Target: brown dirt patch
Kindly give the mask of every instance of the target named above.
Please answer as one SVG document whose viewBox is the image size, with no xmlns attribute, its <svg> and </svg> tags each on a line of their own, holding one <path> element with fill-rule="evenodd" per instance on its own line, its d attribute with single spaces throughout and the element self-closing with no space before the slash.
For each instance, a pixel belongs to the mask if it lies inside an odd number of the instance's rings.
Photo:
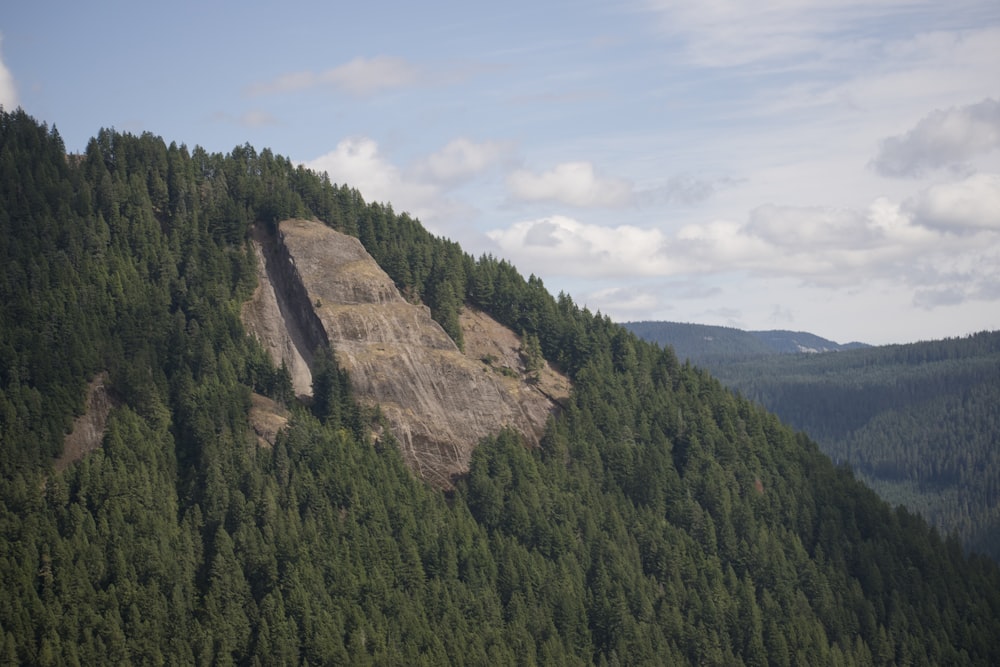
<svg viewBox="0 0 1000 667">
<path fill-rule="evenodd" d="M 85 413 L 74 419 L 72 430 L 64 439 L 63 453 L 52 463 L 57 471 L 63 471 L 73 463 L 80 460 L 87 454 L 101 447 L 110 411 L 119 403 L 112 396 L 106 385 L 108 378 L 107 373 L 101 372 L 88 384 Z"/>
<path fill-rule="evenodd" d="M 249 415 L 250 424 L 256 436 L 258 445 L 264 447 L 273 447 L 278 432 L 287 425 L 291 415 L 289 411 L 281 405 L 268 397 L 253 392 L 251 399 L 251 409 Z"/>
</svg>

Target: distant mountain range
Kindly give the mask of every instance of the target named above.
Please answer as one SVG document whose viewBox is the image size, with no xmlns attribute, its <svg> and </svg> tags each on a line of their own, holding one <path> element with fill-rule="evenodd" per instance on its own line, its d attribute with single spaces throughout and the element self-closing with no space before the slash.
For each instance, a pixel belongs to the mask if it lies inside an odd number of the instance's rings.
<svg viewBox="0 0 1000 667">
<path fill-rule="evenodd" d="M 749 331 L 729 327 L 673 322 L 653 321 L 623 322 L 623 326 L 645 340 L 672 347 L 680 360 L 688 359 L 696 364 L 711 361 L 737 361 L 777 354 L 811 353 L 839 351 L 869 347 L 866 343 L 854 342 L 840 344 L 811 333 L 783 330 Z"/>
</svg>

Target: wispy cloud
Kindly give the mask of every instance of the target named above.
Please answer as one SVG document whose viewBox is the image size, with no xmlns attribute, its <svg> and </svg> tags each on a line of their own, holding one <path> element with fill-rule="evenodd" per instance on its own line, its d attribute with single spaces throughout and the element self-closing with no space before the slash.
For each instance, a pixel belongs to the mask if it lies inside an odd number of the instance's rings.
<svg viewBox="0 0 1000 667">
<path fill-rule="evenodd" d="M 253 96 L 292 92 L 320 87 L 328 87 L 356 96 L 368 96 L 386 90 L 412 85 L 420 81 L 422 77 L 421 69 L 401 58 L 388 56 L 377 56 L 372 58 L 359 57 L 341 65 L 320 72 L 304 71 L 287 73 L 269 81 L 254 84 L 247 88 L 247 93 Z"/>
<path fill-rule="evenodd" d="M 548 201 L 579 207 L 612 207 L 626 205 L 633 201 L 633 185 L 628 181 L 598 175 L 590 161 L 562 162 L 550 170 L 539 173 L 520 168 L 509 174 L 506 181 L 508 190 L 513 199 L 528 202 Z"/>
<path fill-rule="evenodd" d="M 812 61 L 842 51 L 834 38 L 855 31 L 874 17 L 904 10 L 913 3 L 840 0 L 773 0 L 763 3 L 750 4 L 736 0 L 711 0 L 695 3 L 672 0 L 650 0 L 648 7 L 661 16 L 662 29 L 681 40 L 685 57 L 693 64 L 706 67 L 732 67 L 806 56 Z"/>
<path fill-rule="evenodd" d="M 887 138 L 882 142 L 878 153 L 872 161 L 872 166 L 882 175 L 892 177 L 919 177 L 929 171 L 958 164 L 975 156 L 1000 149 L 1000 101 L 988 98 L 978 103 L 962 107 L 934 111 L 923 118 L 911 129 L 903 134 Z"/>
<path fill-rule="evenodd" d="M 701 178 L 682 173 L 671 176 L 661 185 L 635 191 L 635 202 L 639 205 L 659 205 L 663 204 L 692 205 L 699 204 L 709 199 L 718 192 L 736 185 L 739 181 L 731 177 L 723 177 L 711 179 Z"/>
<path fill-rule="evenodd" d="M 0 54 L 0 106 L 8 110 L 12 110 L 19 105 L 19 98 L 15 81 L 13 75 L 2 60 L 2 54 Z M 0 36 L 0 46 L 2 46 L 2 36 Z"/>
<path fill-rule="evenodd" d="M 216 112 L 212 117 L 216 121 L 250 128 L 279 125 L 280 123 L 278 119 L 268 112 L 260 110 L 251 110 L 238 115 L 234 115 L 226 112 Z"/>
<path fill-rule="evenodd" d="M 444 147 L 419 161 L 411 170 L 416 177 L 447 185 L 454 185 L 468 180 L 498 165 L 510 162 L 513 156 L 514 146 L 513 142 L 497 141 L 476 142 L 463 136 L 449 141 Z"/>
</svg>

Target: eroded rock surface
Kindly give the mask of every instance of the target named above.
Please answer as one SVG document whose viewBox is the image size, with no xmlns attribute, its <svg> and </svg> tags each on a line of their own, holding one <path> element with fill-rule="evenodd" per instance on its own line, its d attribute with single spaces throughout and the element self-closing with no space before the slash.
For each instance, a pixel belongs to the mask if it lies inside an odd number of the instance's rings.
<svg viewBox="0 0 1000 667">
<path fill-rule="evenodd" d="M 471 313 L 462 319 L 465 325 L 478 327 L 479 336 L 465 355 L 433 319 L 426 307 L 408 303 L 355 237 L 346 236 L 316 221 L 291 220 L 280 223 L 279 237 L 268 257 L 266 274 L 274 286 L 278 302 L 286 291 L 285 319 L 303 318 L 301 338 L 327 341 L 341 366 L 348 372 L 357 398 L 365 404 L 381 406 L 408 464 L 426 480 L 442 489 L 450 486 L 455 475 L 467 472 L 471 453 L 479 440 L 509 426 L 523 434 L 528 441 L 536 443 L 560 393 L 568 393 L 568 383 L 549 368 L 542 371 L 551 391 L 541 392 L 542 379 L 530 384 L 513 348 L 518 338 L 481 313 Z M 506 331 L 503 342 L 485 343 L 482 332 L 491 329 Z M 497 347 L 486 363 L 483 345 Z M 276 359 L 282 359 L 279 346 L 270 347 Z M 495 360 L 505 360 L 506 372 L 500 372 Z M 312 331 L 316 319 L 322 331 Z"/>
<path fill-rule="evenodd" d="M 71 464 L 81 459 L 89 453 L 101 447 L 109 415 L 116 402 L 106 385 L 108 378 L 107 373 L 101 372 L 88 385 L 84 414 L 74 419 L 71 432 L 64 439 L 63 453 L 54 461 L 54 468 L 58 471 L 64 470 Z"/>
</svg>

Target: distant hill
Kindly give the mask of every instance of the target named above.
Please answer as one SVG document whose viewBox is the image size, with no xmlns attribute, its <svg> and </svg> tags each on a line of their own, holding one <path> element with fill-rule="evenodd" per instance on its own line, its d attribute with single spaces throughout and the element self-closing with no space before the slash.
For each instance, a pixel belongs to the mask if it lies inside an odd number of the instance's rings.
<svg viewBox="0 0 1000 667">
<path fill-rule="evenodd" d="M 810 333 L 783 330 L 749 331 L 728 327 L 686 323 L 657 321 L 623 322 L 623 326 L 645 340 L 672 347 L 679 358 L 702 366 L 711 361 L 732 362 L 778 354 L 827 352 L 861 348 L 868 345 L 856 342 L 840 344 Z"/>
<path fill-rule="evenodd" d="M 810 334 L 791 332 L 748 332 L 721 327 L 660 322 L 626 323 L 637 335 L 674 348 L 678 356 L 704 367 L 730 387 L 773 411 L 785 422 L 808 433 L 835 462 L 849 463 L 857 475 L 892 504 L 901 504 L 924 515 L 945 533 L 957 532 L 966 546 L 1000 560 L 1000 496 L 995 483 L 1000 477 L 1000 332 L 985 332 L 965 338 L 877 347 L 854 343 L 842 346 Z M 815 350 L 817 354 L 781 354 Z"/>
<path fill-rule="evenodd" d="M 799 332 L 784 330 L 769 330 L 767 331 L 750 331 L 751 335 L 762 341 L 770 348 L 780 353 L 815 353 L 841 351 L 869 347 L 866 343 L 852 342 L 845 344 L 840 344 L 807 332 Z"/>
</svg>

